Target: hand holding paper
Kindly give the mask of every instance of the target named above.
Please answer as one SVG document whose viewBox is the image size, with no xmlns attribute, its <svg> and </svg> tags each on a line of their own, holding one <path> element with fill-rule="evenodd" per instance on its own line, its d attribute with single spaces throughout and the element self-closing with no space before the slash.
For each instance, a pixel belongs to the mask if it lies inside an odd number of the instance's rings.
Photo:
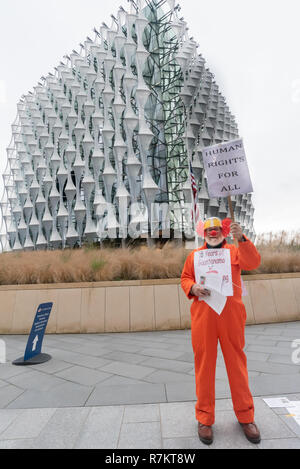
<svg viewBox="0 0 300 469">
<path fill-rule="evenodd" d="M 219 315 L 221 314 L 225 306 L 227 299 L 227 297 L 218 292 L 212 289 L 211 294 L 211 295 L 204 298 L 199 298 L 200 301 L 204 301 Z"/>
<path fill-rule="evenodd" d="M 201 285 L 197 284 L 195 284 L 192 289 L 192 293 L 196 296 L 201 297 L 199 298 L 205 297 L 210 295 L 210 291 L 208 291 L 208 289 Z"/>
<path fill-rule="evenodd" d="M 228 250 L 215 249 L 196 251 L 194 258 L 194 266 L 196 282 L 202 285 L 203 288 L 194 293 L 198 297 L 199 301 L 204 301 L 220 315 L 224 308 L 227 300 L 227 296 L 233 296 L 230 254 Z M 203 296 L 203 292 L 204 288 L 210 290 L 210 296 Z"/>
</svg>

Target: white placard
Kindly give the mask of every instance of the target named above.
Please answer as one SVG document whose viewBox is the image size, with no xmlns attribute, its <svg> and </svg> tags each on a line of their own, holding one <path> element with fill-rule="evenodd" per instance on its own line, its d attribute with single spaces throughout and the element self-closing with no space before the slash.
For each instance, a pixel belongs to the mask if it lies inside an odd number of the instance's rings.
<svg viewBox="0 0 300 469">
<path fill-rule="evenodd" d="M 202 152 L 205 169 L 207 177 L 209 195 L 211 198 L 218 197 L 226 197 L 253 192 L 253 188 L 251 180 L 242 138 L 204 148 Z"/>
<path fill-rule="evenodd" d="M 194 257 L 194 266 L 196 283 L 201 285 L 210 290 L 211 294 L 203 299 L 199 297 L 199 301 L 205 301 L 217 314 L 221 314 L 225 306 L 228 296 L 233 296 L 231 265 L 230 253 L 228 249 L 207 249 L 195 252 Z"/>
<path fill-rule="evenodd" d="M 232 275 L 231 268 L 231 258 L 229 249 L 206 249 L 195 252 L 194 257 L 194 267 L 196 283 L 200 284 L 202 283 L 201 278 L 205 279 L 204 285 L 208 288 L 212 288 L 227 297 L 229 296 L 233 296 Z"/>
<path fill-rule="evenodd" d="M 219 315 L 221 314 L 225 306 L 227 299 L 227 297 L 212 289 L 209 291 L 211 291 L 210 296 L 204 297 L 206 298 L 202 298 L 198 297 L 199 301 L 204 301 Z"/>
</svg>

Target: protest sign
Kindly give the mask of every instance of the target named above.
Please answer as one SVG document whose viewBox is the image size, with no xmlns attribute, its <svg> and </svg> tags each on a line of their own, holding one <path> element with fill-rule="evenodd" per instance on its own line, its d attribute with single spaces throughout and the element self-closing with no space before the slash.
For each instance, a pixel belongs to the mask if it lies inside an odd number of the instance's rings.
<svg viewBox="0 0 300 469">
<path fill-rule="evenodd" d="M 247 163 L 243 142 L 242 138 L 232 141 L 219 144 L 204 148 L 202 152 L 204 165 L 207 177 L 208 187 L 208 193 L 211 198 L 220 197 L 225 197 L 253 192 L 253 188 Z"/>
<path fill-rule="evenodd" d="M 211 291 L 211 295 L 202 299 L 220 315 L 223 310 L 228 296 L 233 296 L 231 264 L 230 251 L 227 249 L 206 249 L 195 252 L 194 257 L 194 263 L 195 279 L 197 284 L 201 284 Z"/>
</svg>

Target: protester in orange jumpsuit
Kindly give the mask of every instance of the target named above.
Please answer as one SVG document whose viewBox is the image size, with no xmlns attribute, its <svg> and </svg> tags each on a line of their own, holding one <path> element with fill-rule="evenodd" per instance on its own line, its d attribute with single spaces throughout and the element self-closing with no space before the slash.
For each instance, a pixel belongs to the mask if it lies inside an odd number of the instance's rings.
<svg viewBox="0 0 300 469">
<path fill-rule="evenodd" d="M 196 406 L 196 418 L 198 422 L 198 434 L 201 441 L 206 444 L 212 443 L 213 437 L 212 426 L 215 420 L 215 377 L 218 339 L 220 343 L 227 371 L 235 414 L 243 429 L 248 440 L 254 443 L 260 442 L 260 433 L 254 421 L 254 408 L 253 399 L 248 384 L 247 360 L 243 349 L 245 345 L 244 331 L 246 319 L 246 312 L 242 299 L 241 269 L 249 271 L 257 268 L 260 264 L 260 255 L 253 244 L 242 232 L 240 225 L 236 223 L 230 224 L 228 219 L 222 222 L 217 218 L 207 219 L 203 227 L 205 243 L 199 250 L 221 248 L 230 250 L 233 290 L 233 297 L 227 297 L 225 306 L 220 316 L 205 302 L 205 297 L 211 293 L 203 286 L 196 284 L 194 268 L 194 250 L 187 258 L 181 275 L 181 285 L 188 298 L 194 300 L 191 307 L 191 327 L 192 343 L 195 360 L 195 373 L 197 401 Z M 225 237 L 229 235 L 230 230 L 235 239 L 238 240 L 238 247 L 227 243 Z M 199 302 L 198 297 L 204 300 Z"/>
</svg>

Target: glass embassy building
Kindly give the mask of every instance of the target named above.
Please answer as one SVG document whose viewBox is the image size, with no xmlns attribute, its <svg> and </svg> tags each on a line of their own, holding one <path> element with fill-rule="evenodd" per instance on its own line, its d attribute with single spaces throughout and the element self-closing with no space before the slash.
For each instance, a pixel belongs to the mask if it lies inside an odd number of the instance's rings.
<svg viewBox="0 0 300 469">
<path fill-rule="evenodd" d="M 17 116 L 12 126 L 12 139 L 7 151 L 7 165 L 3 175 L 4 191 L 0 204 L 2 215 L 1 239 L 2 250 L 57 249 L 78 246 L 85 242 L 101 242 L 106 239 L 148 238 L 192 238 L 195 229 L 192 212 L 193 202 L 190 173 L 191 164 L 198 189 L 197 202 L 200 217 L 215 216 L 222 218 L 230 216 L 227 199 L 209 199 L 207 184 L 202 158 L 203 147 L 239 138 L 238 127 L 204 59 L 197 51 L 198 45 L 188 34 L 187 24 L 180 16 L 180 6 L 173 0 L 129 0 L 129 12 L 120 8 L 110 27 L 104 23 L 80 45 L 80 49 L 64 57 L 53 73 L 43 76 L 32 92 L 22 96 L 17 106 Z M 235 218 L 242 226 L 244 233 L 253 239 L 255 235 L 253 225 L 254 208 L 251 194 L 232 197 Z"/>
</svg>

